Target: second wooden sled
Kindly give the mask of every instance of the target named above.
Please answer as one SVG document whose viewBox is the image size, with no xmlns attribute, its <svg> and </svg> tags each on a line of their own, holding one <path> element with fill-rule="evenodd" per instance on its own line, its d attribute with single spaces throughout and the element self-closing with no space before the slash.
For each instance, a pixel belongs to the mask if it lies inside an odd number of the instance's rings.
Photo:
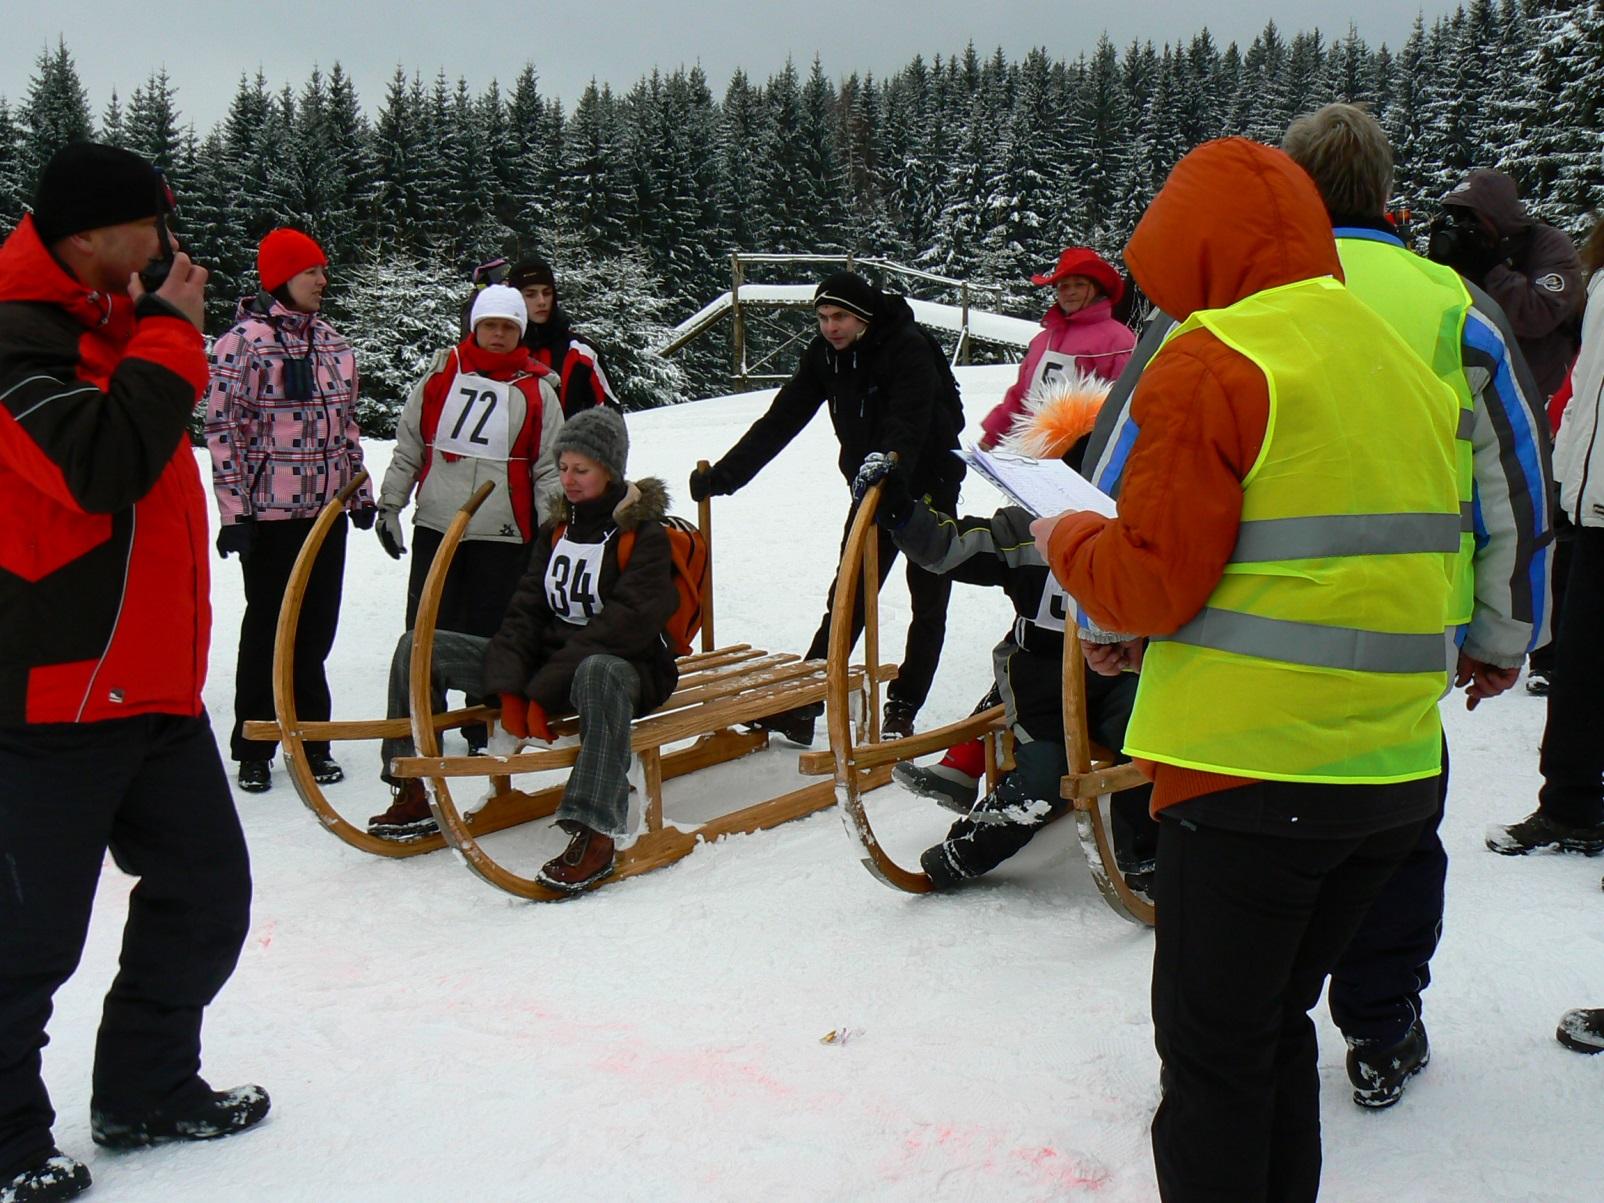
<svg viewBox="0 0 1604 1203">
<path fill-rule="evenodd" d="M 994 786 L 1000 763 L 1006 762 L 1008 740 L 1001 706 L 901 740 L 877 742 L 874 718 L 879 682 L 869 674 L 870 740 L 864 743 L 851 713 L 855 696 L 863 691 L 860 680 L 834 668 L 846 665 L 851 646 L 851 616 L 857 591 L 863 591 L 867 664 L 878 659 L 878 547 L 874 519 L 882 488 L 876 484 L 863 498 L 848 538 L 837 577 L 829 647 L 830 677 L 825 706 L 831 743 L 828 761 L 817 753 L 803 756 L 804 769 L 833 772 L 845 825 L 868 871 L 888 885 L 912 893 L 928 893 L 933 885 L 924 871 L 899 865 L 881 846 L 863 805 L 863 796 L 891 766 L 976 738 L 985 740 L 988 784 Z M 1084 676 L 1078 639 L 1065 637 L 1063 662 L 1064 728 L 1068 770 L 1061 783 L 1061 796 L 1071 803 L 1081 847 L 1102 897 L 1118 915 L 1136 924 L 1153 924 L 1153 904 L 1127 884 L 1115 858 L 1110 815 L 1110 798 L 1116 792 L 1142 784 L 1145 779 L 1133 763 L 1118 764 L 1112 753 L 1091 743 L 1087 732 Z"/>
<path fill-rule="evenodd" d="M 747 755 L 767 745 L 767 732 L 735 729 L 771 714 L 824 699 L 829 686 L 825 662 L 804 660 L 792 653 L 770 654 L 746 644 L 714 646 L 710 504 L 705 500 L 699 504 L 699 524 L 710 548 L 703 584 L 702 652 L 679 659 L 680 679 L 674 694 L 652 714 L 634 720 L 631 746 L 642 767 L 644 830 L 618 856 L 615 871 L 596 886 L 650 871 L 684 857 L 700 843 L 726 835 L 760 830 L 822 810 L 836 802 L 833 782 L 815 782 L 684 829 L 664 820 L 662 786 L 667 779 Z M 561 803 L 561 785 L 531 793 L 512 788 L 511 775 L 572 767 L 578 745 L 525 750 L 509 756 L 442 756 L 438 733 L 452 725 L 431 714 L 429 667 L 444 580 L 480 496 L 458 514 L 445 534 L 425 582 L 415 623 L 410 680 L 414 756 L 395 759 L 391 767 L 396 777 L 425 779 L 441 839 L 458 851 L 470 869 L 489 884 L 521 898 L 550 902 L 572 896 L 508 868 L 489 853 L 477 837 L 506 825 L 493 818 L 488 826 L 480 816 L 513 813 L 531 818 L 553 814 Z M 482 807 L 467 815 L 452 794 L 452 780 L 489 778 L 492 794 Z M 861 666 L 842 669 L 843 689 L 863 691 L 868 675 Z M 558 737 L 577 732 L 577 719 L 552 723 Z M 887 765 L 879 780 L 890 780 Z"/>
</svg>

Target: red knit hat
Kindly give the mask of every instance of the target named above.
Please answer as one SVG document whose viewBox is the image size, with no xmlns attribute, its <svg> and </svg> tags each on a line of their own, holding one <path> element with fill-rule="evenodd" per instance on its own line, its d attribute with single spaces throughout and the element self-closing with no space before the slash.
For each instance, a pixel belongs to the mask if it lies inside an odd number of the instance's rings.
<svg viewBox="0 0 1604 1203">
<path fill-rule="evenodd" d="M 260 242 L 257 257 L 257 266 L 261 287 L 268 292 L 276 290 L 297 274 L 315 266 L 327 266 L 327 256 L 317 242 L 302 232 L 286 227 L 280 227 L 269 232 Z"/>
<path fill-rule="evenodd" d="M 1089 247 L 1069 247 L 1062 252 L 1051 274 L 1032 275 L 1032 283 L 1039 286 L 1055 285 L 1068 276 L 1081 276 L 1091 279 L 1112 302 L 1117 304 L 1123 295 L 1124 282 L 1119 272 Z"/>
</svg>

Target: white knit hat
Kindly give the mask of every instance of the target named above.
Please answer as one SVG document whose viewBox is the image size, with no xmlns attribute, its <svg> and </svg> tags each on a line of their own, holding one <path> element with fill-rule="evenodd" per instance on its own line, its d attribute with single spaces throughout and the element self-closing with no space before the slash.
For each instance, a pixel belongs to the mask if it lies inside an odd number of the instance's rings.
<svg viewBox="0 0 1604 1203">
<path fill-rule="evenodd" d="M 475 299 L 471 310 L 470 329 L 476 329 L 478 324 L 486 318 L 501 318 L 517 323 L 521 336 L 527 325 L 527 310 L 522 296 L 517 290 L 505 285 L 491 285 L 482 289 Z"/>
</svg>

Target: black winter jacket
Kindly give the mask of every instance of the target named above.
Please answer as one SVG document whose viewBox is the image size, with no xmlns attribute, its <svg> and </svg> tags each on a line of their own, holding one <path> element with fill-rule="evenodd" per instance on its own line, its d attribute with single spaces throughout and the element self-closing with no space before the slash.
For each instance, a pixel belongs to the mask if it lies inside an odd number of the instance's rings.
<svg viewBox="0 0 1604 1203">
<path fill-rule="evenodd" d="M 905 478 L 915 496 L 928 494 L 951 503 L 966 469 L 954 452 L 963 423 L 956 382 L 938 346 L 916 325 L 911 308 L 901 296 L 877 292 L 877 310 L 861 340 L 839 353 L 817 334 L 804 351 L 793 377 L 780 389 L 769 409 L 719 462 L 715 471 L 730 492 L 745 485 L 805 427 L 826 400 L 840 446 L 839 470 L 850 483 L 866 455 L 876 451 L 897 452 Z"/>
<path fill-rule="evenodd" d="M 585 409 L 605 405 L 621 408 L 599 351 L 574 329 L 566 312 L 555 302 L 550 318 L 545 324 L 528 323 L 523 340 L 537 362 L 554 372 L 565 418 L 570 418 Z"/>
<path fill-rule="evenodd" d="M 555 508 L 555 518 L 541 527 L 532 544 L 530 562 L 499 629 L 485 653 L 484 682 L 488 693 L 511 693 L 538 701 L 550 714 L 572 713 L 570 690 L 575 672 L 587 655 L 610 654 L 628 661 L 638 672 L 643 688 L 636 714 L 648 713 L 666 701 L 678 682 L 676 659 L 662 637 L 665 624 L 679 604 L 668 540 L 659 520 L 667 513 L 667 491 L 661 479 L 649 478 L 630 485 L 614 483 L 600 499 L 575 506 L 564 499 Z M 565 537 L 580 543 L 608 542 L 596 588 L 603 608 L 584 626 L 570 624 L 553 614 L 545 591 L 545 575 L 553 550 L 556 525 L 566 523 Z M 622 573 L 618 565 L 618 532 L 635 530 L 634 546 Z"/>
</svg>

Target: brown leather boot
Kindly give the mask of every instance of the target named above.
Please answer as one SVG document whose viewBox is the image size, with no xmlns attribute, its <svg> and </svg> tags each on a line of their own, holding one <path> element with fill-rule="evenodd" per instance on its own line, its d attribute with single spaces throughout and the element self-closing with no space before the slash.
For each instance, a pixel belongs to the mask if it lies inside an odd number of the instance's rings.
<svg viewBox="0 0 1604 1203">
<path fill-rule="evenodd" d="M 419 839 L 436 832 L 438 828 L 430 808 L 425 786 L 422 779 L 404 779 L 392 792 L 392 804 L 386 811 L 369 819 L 367 833 L 380 838 L 404 842 Z"/>
<path fill-rule="evenodd" d="M 614 840 L 581 824 L 568 824 L 572 833 L 569 845 L 562 854 L 543 865 L 536 876 L 540 881 L 554 888 L 567 892 L 577 892 L 611 874 L 615 867 Z"/>
</svg>

